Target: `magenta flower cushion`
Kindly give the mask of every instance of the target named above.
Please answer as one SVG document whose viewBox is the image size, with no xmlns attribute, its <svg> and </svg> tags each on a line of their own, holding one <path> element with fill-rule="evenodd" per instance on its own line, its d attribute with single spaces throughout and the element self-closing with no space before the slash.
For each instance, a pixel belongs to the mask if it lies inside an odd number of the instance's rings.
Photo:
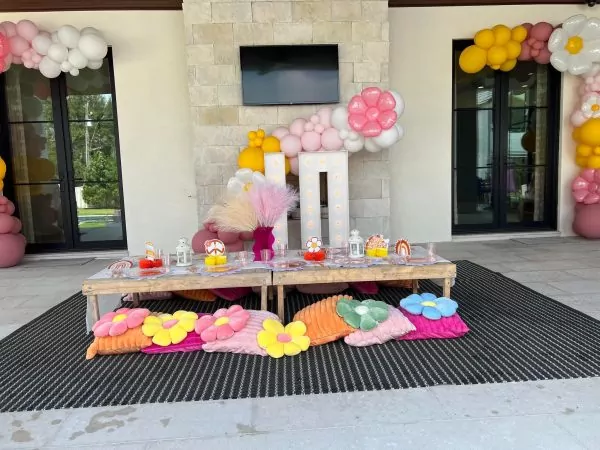
<svg viewBox="0 0 600 450">
<path fill-rule="evenodd" d="M 199 335 L 194 332 L 190 332 L 184 340 L 178 344 L 170 345 L 165 347 L 154 344 L 141 350 L 143 353 L 152 354 L 170 353 L 177 352 L 184 352 L 197 351 L 201 350 L 204 343 Z"/>
<path fill-rule="evenodd" d="M 443 317 L 438 320 L 430 320 L 421 315 L 413 315 L 402 309 L 402 312 L 411 323 L 415 326 L 416 330 L 398 338 L 398 340 L 440 339 L 456 338 L 464 336 L 470 330 L 466 324 L 457 313 L 449 317 Z"/>
<path fill-rule="evenodd" d="M 351 346 L 362 347 L 378 344 L 382 344 L 393 339 L 396 339 L 407 334 L 416 329 L 414 325 L 409 321 L 399 309 L 389 306 L 389 318 L 382 322 L 375 328 L 369 331 L 365 331 L 359 330 L 352 333 L 344 338 L 345 343 Z"/>
<path fill-rule="evenodd" d="M 379 290 L 377 283 L 373 281 L 367 281 L 365 282 L 358 282 L 350 283 L 350 287 L 360 293 L 368 295 L 374 295 L 378 294 Z"/>
<path fill-rule="evenodd" d="M 349 288 L 349 284 L 345 283 L 328 283 L 324 284 L 296 285 L 298 291 L 305 294 L 322 295 L 333 295 L 341 292 Z"/>
<path fill-rule="evenodd" d="M 212 289 L 211 292 L 217 296 L 226 300 L 231 301 L 236 301 L 243 297 L 248 295 L 252 293 L 252 288 L 248 287 L 241 287 L 239 288 L 232 288 Z"/>
<path fill-rule="evenodd" d="M 266 351 L 258 346 L 257 339 L 257 334 L 263 329 L 262 324 L 264 320 L 269 319 L 279 320 L 275 314 L 265 311 L 247 310 L 250 316 L 244 328 L 234 334 L 229 339 L 221 340 L 216 340 L 212 342 L 208 342 L 203 345 L 203 350 L 207 352 L 225 352 L 266 356 Z"/>
</svg>

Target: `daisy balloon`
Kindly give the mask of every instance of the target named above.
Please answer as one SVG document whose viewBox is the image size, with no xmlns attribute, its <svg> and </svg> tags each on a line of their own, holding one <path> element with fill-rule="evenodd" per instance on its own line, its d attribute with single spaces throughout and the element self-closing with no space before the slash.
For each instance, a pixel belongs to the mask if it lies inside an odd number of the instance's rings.
<svg viewBox="0 0 600 450">
<path fill-rule="evenodd" d="M 550 61 L 553 67 L 561 72 L 568 72 L 574 75 L 583 75 L 592 71 L 594 63 L 600 61 L 600 19 L 594 18 L 589 19 L 583 14 L 573 16 L 565 21 L 561 28 L 557 28 L 552 34 L 548 42 L 548 49 L 552 53 Z"/>
<path fill-rule="evenodd" d="M 237 170 L 234 177 L 230 178 L 227 184 L 227 189 L 229 193 L 236 195 L 242 192 L 246 192 L 250 189 L 253 184 L 257 184 L 259 183 L 264 184 L 266 180 L 265 176 L 260 172 L 253 171 L 247 168 Z"/>
</svg>

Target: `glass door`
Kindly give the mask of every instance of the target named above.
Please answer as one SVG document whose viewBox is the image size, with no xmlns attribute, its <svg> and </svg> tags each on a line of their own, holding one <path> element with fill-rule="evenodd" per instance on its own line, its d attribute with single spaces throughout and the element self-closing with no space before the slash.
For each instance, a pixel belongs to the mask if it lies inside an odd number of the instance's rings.
<svg viewBox="0 0 600 450">
<path fill-rule="evenodd" d="M 459 55 L 471 42 L 455 42 L 454 89 L 453 192 L 453 229 L 454 233 L 469 232 L 490 232 L 556 228 L 557 157 L 560 86 L 560 75 L 548 65 L 539 65 L 534 62 L 519 62 L 513 71 L 506 73 L 487 68 L 477 74 L 465 74 L 458 66 Z"/>
</svg>

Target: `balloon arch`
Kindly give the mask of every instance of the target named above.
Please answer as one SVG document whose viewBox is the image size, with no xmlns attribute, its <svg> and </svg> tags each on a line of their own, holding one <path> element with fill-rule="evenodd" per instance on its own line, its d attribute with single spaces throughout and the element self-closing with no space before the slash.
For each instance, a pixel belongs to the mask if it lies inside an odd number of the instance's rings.
<svg viewBox="0 0 600 450">
<path fill-rule="evenodd" d="M 534 25 L 527 23 L 511 28 L 504 25 L 497 25 L 492 28 L 479 31 L 474 37 L 474 43 L 462 52 L 459 59 L 459 66 L 465 73 L 477 73 L 487 66 L 494 70 L 509 71 L 515 67 L 518 61 L 534 61 L 540 64 L 551 64 L 556 70 L 580 77 L 581 83 L 579 90 L 580 98 L 576 109 L 569 118 L 574 128 L 572 136 L 576 144 L 575 162 L 582 170 L 572 183 L 573 197 L 576 203 L 573 228 L 576 233 L 586 238 L 600 239 L 600 19 L 587 17 L 580 14 L 569 18 L 563 23 L 555 27 L 549 23 L 541 22 Z"/>
</svg>

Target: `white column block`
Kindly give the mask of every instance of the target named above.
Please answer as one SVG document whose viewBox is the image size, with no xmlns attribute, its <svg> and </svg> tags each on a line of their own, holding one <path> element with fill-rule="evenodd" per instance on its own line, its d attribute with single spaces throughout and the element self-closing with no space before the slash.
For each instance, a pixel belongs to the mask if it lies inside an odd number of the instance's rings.
<svg viewBox="0 0 600 450">
<path fill-rule="evenodd" d="M 299 175 L 302 243 L 312 236 L 322 237 L 321 222 L 320 191 L 319 173 L 327 172 L 329 221 L 329 234 L 330 246 L 339 247 L 348 239 L 349 231 L 349 198 L 348 175 L 348 157 L 346 152 L 318 152 L 310 153 L 300 152 L 299 157 Z"/>
<path fill-rule="evenodd" d="M 285 156 L 283 153 L 278 152 L 274 153 L 265 153 L 264 159 L 265 167 L 265 177 L 270 181 L 278 185 L 284 186 L 286 185 L 285 164 Z M 287 214 L 284 214 L 276 223 L 273 230 L 273 234 L 275 238 L 275 244 L 288 244 L 288 225 Z"/>
</svg>

